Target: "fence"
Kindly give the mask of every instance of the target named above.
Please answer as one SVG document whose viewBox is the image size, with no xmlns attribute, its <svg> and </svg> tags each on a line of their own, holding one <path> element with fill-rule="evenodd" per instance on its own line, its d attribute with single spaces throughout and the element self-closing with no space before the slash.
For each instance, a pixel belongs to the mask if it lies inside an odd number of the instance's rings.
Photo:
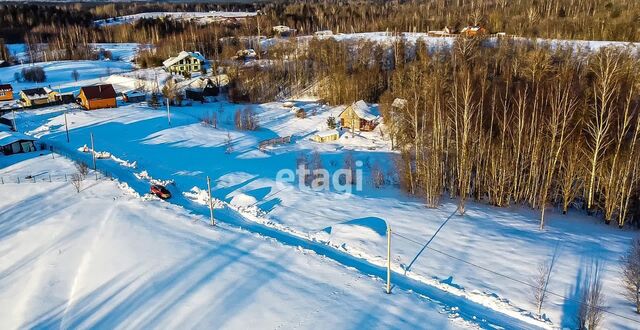
<svg viewBox="0 0 640 330">
<path fill-rule="evenodd" d="M 269 146 L 273 146 L 283 144 L 287 144 L 291 143 L 291 136 L 286 136 L 284 137 L 280 137 L 261 141 L 259 144 L 259 149 L 262 150 L 266 149 Z"/>
<path fill-rule="evenodd" d="M 26 173 L 0 176 L 0 184 L 13 184 L 34 183 L 47 182 L 51 183 L 56 182 L 71 182 L 73 175 L 78 174 L 78 171 L 73 172 L 61 173 L 53 171 L 46 171 L 46 170 L 39 173 Z M 98 181 L 113 180 L 111 173 L 98 167 L 95 171 L 91 168 L 91 164 L 87 163 L 89 172 L 84 176 L 83 180 Z M 41 152 L 50 151 L 53 159 L 58 155 L 63 156 L 72 161 L 78 158 L 77 154 L 74 155 L 64 150 L 48 146 L 45 142 L 40 141 L 39 146 Z"/>
<path fill-rule="evenodd" d="M 26 174 L 12 175 L 0 176 L 0 184 L 16 184 L 39 183 L 45 182 L 49 183 L 58 182 L 71 182 L 73 175 L 74 175 L 79 173 L 61 173 L 51 174 L 47 172 L 36 174 Z M 104 173 L 91 171 L 84 178 L 85 181 L 96 181 L 111 180 L 111 177 L 104 174 Z"/>
</svg>

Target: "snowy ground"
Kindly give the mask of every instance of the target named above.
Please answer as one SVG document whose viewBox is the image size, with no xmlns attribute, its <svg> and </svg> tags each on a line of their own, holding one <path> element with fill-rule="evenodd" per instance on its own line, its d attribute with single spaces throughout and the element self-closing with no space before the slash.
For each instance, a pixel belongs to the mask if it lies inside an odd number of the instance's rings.
<svg viewBox="0 0 640 330">
<path fill-rule="evenodd" d="M 113 60 L 128 62 L 133 61 L 136 53 L 140 48 L 147 48 L 150 46 L 134 43 L 92 43 L 91 45 L 97 50 L 103 49 L 111 52 Z M 25 44 L 8 44 L 7 47 L 11 55 L 15 57 L 19 61 L 28 62 L 29 56 Z"/>
<path fill-rule="evenodd" d="M 385 220 L 399 236 L 393 236 L 393 268 L 396 273 L 471 302 L 538 326 L 553 327 L 572 327 L 586 271 L 597 263 L 602 269 L 609 309 L 637 321 L 630 304 L 622 296 L 617 281 L 619 270 L 618 259 L 635 233 L 602 226 L 595 219 L 577 214 L 566 217 L 552 212 L 545 232 L 537 231 L 537 213 L 519 209 L 500 209 L 472 203 L 465 217 L 454 215 L 455 201 L 445 200 L 439 209 L 426 209 L 422 201 L 407 197 L 395 187 L 373 188 L 368 179 L 369 166 L 376 164 L 386 169 L 392 163 L 389 142 L 381 138 L 379 132 L 352 135 L 345 132 L 336 143 L 320 144 L 308 140 L 314 133 L 325 128 L 328 115 L 337 115 L 342 108 L 329 108 L 310 102 L 298 102 L 310 115 L 305 119 L 298 119 L 279 103 L 250 106 L 259 114 L 261 129 L 256 132 L 238 132 L 231 128 L 235 111 L 248 106 L 216 102 L 172 109 L 172 126 L 168 127 L 164 110 L 151 110 L 141 105 L 130 105 L 111 110 L 69 112 L 71 143 L 67 144 L 60 110 L 53 108 L 21 113 L 18 118 L 18 127 L 52 143 L 63 151 L 88 160 L 77 148 L 89 143 L 89 131 L 94 133 L 97 151 L 106 151 L 128 164 L 135 162 L 135 168 L 115 161 L 99 160 L 99 166 L 130 184 L 138 193 L 145 193 L 151 180 L 171 180 L 170 189 L 176 197 L 171 202 L 207 214 L 200 201 L 180 196 L 195 188 L 206 189 L 206 175 L 212 176 L 214 183 L 214 196 L 247 219 L 269 228 L 327 246 L 383 267 L 385 260 Z M 294 169 L 298 156 L 320 151 L 324 167 L 332 171 L 341 167 L 345 153 L 349 152 L 364 163 L 364 190 L 347 196 L 334 190 L 318 192 L 294 187 L 284 188 L 275 182 L 277 171 L 283 168 Z M 525 284 L 531 282 L 538 263 L 551 260 L 555 254 L 556 259 L 549 289 L 554 295 L 549 297 L 544 309 L 546 324 L 538 322 L 532 314 L 531 289 Z M 274 148 L 264 152 L 257 149 L 258 142 L 265 139 L 293 134 L 293 144 Z M 605 321 L 608 328 L 635 329 L 634 321 L 610 315 Z M 216 129 L 199 124 L 201 116 L 217 113 L 220 127 Z M 251 229 L 263 230 L 261 226 L 252 227 L 230 216 L 227 221 Z M 229 134 L 233 143 L 233 152 L 228 155 L 223 152 Z"/>
<path fill-rule="evenodd" d="M 265 328 L 420 328 L 426 326 L 441 329 L 475 327 L 457 316 L 455 310 L 447 310 L 433 301 L 402 290 L 385 295 L 382 280 L 367 276 L 303 249 L 283 245 L 273 240 L 224 225 L 213 228 L 206 225 L 207 218 L 195 215 L 182 208 L 154 199 L 142 199 L 115 181 L 88 182 L 79 195 L 69 183 L 45 183 L 7 184 L 0 186 L 0 302 L 0 327 L 4 329 L 23 328 Z M 0 175 L 23 172 L 27 169 L 39 171 L 71 171 L 74 167 L 69 160 L 59 157 L 53 160 L 47 156 L 32 158 L 21 156 L 0 156 L 4 166 L 0 171 Z"/>
<path fill-rule="evenodd" d="M 256 12 L 233 12 L 212 11 L 208 12 L 150 12 L 117 17 L 113 18 L 98 20 L 94 22 L 98 26 L 108 26 L 128 23 L 132 23 L 140 19 L 160 18 L 167 17 L 178 20 L 193 20 L 199 23 L 209 23 L 230 18 L 238 19 L 255 16 Z"/>
<path fill-rule="evenodd" d="M 279 102 L 258 105 L 233 104 L 223 101 L 172 108 L 171 127 L 167 122 L 165 109 L 152 110 L 143 103 L 90 112 L 71 110 L 68 114 L 71 142 L 67 144 L 64 129 L 64 107 L 54 107 L 18 113 L 17 124 L 19 130 L 35 135 L 76 159 L 91 160 L 77 149 L 89 143 L 90 132 L 96 137 L 96 150 L 110 152 L 110 160 L 100 160 L 98 166 L 125 182 L 140 194 L 147 193 L 150 181 L 170 181 L 174 197 L 170 202 L 199 214 L 209 214 L 201 199 L 208 175 L 213 179 L 213 196 L 223 208 L 217 213 L 220 220 L 295 245 L 300 245 L 370 275 L 383 276 L 385 263 L 386 223 L 392 227 L 392 265 L 400 287 L 428 296 L 450 311 L 457 307 L 462 318 L 472 321 L 474 315 L 490 320 L 480 326 L 496 325 L 508 328 L 545 327 L 574 327 L 579 298 L 588 270 L 598 265 L 604 280 L 608 311 L 619 315 L 608 314 L 605 319 L 606 329 L 637 329 L 640 321 L 618 286 L 619 258 L 637 233 L 604 226 L 597 219 L 575 212 L 565 217 L 552 210 L 545 232 L 537 231 L 537 212 L 519 208 L 505 209 L 471 203 L 464 218 L 455 214 L 455 201 L 445 199 L 438 209 L 425 209 L 423 201 L 408 196 L 391 184 L 376 190 L 369 179 L 370 168 L 391 169 L 393 154 L 383 129 L 370 133 L 343 133 L 338 142 L 322 144 L 309 141 L 312 135 L 325 129 L 329 115 L 337 116 L 343 107 L 326 107 L 308 100 L 294 102 L 307 111 L 307 118 L 299 119 Z M 317 191 L 279 184 L 275 180 L 279 169 L 295 169 L 298 157 L 311 155 L 315 150 L 320 153 L 323 166 L 331 172 L 341 169 L 346 153 L 363 162 L 363 190 L 347 195 L 337 190 Z M 534 316 L 530 284 L 539 263 L 551 260 L 555 260 L 543 320 Z M 251 107 L 260 117 L 260 129 L 254 132 L 238 131 L 233 128 L 234 112 Z M 70 71 L 77 63 L 57 62 L 50 68 L 59 83 L 69 89 L 91 81 L 71 81 Z M 261 151 L 257 148 L 259 141 L 291 135 L 293 143 Z M 213 114 L 218 117 L 218 129 L 202 125 L 200 120 Z M 96 75 L 86 79 L 104 79 L 104 66 L 98 61 Z M 126 73 L 130 76 L 155 74 L 153 70 Z M 230 136 L 233 152 L 224 153 Z"/>
<path fill-rule="evenodd" d="M 46 81 L 40 84 L 36 84 L 29 82 L 17 82 L 14 77 L 15 73 L 20 73 L 23 68 L 28 68 L 30 64 L 17 65 L 3 68 L 0 68 L 0 82 L 5 83 L 9 83 L 13 86 L 14 92 L 14 97 L 18 99 L 19 90 L 36 87 L 49 87 L 54 90 L 65 92 L 77 91 L 81 86 L 85 86 L 102 82 L 104 78 L 116 73 L 127 72 L 133 70 L 133 63 L 118 61 L 54 61 L 38 63 L 36 65 L 44 69 L 46 76 Z M 79 74 L 79 80 L 75 81 L 71 74 L 73 70 L 77 70 Z"/>
</svg>

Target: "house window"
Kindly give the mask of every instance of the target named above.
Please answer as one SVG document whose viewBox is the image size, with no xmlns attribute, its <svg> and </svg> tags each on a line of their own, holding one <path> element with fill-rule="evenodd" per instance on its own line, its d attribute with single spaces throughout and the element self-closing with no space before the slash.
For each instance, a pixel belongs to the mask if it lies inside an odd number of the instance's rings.
<svg viewBox="0 0 640 330">
<path fill-rule="evenodd" d="M 3 91 L 0 91 L 0 96 L 4 96 L 7 94 Z"/>
</svg>

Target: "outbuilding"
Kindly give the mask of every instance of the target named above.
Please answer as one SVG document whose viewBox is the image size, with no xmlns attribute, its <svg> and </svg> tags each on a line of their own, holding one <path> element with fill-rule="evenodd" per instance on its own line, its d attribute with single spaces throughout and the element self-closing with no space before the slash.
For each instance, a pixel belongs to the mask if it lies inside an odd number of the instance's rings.
<svg viewBox="0 0 640 330">
<path fill-rule="evenodd" d="M 6 155 L 10 155 L 19 153 L 23 153 L 32 152 L 37 150 L 35 144 L 35 139 L 21 133 L 16 132 L 4 131 L 0 131 L 0 151 Z"/>
<path fill-rule="evenodd" d="M 323 143 L 334 141 L 338 140 L 340 135 L 338 131 L 334 129 L 330 129 L 332 130 L 328 130 L 316 133 L 312 138 L 313 141 Z"/>
<path fill-rule="evenodd" d="M 134 90 L 134 91 L 123 92 L 122 94 L 122 98 L 124 102 L 131 103 L 137 103 L 144 102 L 146 99 L 146 93 L 139 91 Z"/>
<path fill-rule="evenodd" d="M 116 93 L 112 85 L 108 84 L 102 85 L 81 87 L 80 93 L 78 97 L 81 105 L 87 110 L 92 110 L 104 108 L 113 108 L 117 107 L 116 97 Z"/>
</svg>

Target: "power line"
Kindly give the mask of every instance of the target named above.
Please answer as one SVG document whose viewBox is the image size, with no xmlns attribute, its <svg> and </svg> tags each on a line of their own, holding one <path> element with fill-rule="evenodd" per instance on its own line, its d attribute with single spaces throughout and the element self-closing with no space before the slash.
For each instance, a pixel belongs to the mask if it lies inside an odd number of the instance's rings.
<svg viewBox="0 0 640 330">
<path fill-rule="evenodd" d="M 426 247 L 426 248 L 455 260 L 459 261 L 476 268 L 486 271 L 490 273 L 510 280 L 515 282 L 532 288 L 537 288 L 531 284 L 505 274 L 500 273 L 482 266 L 460 258 L 447 253 L 429 246 Z M 587 304 L 586 305 L 591 308 L 597 309 L 605 313 L 615 316 L 640 324 L 640 320 L 633 319 L 623 315 L 608 311 L 606 308 Z M 576 302 L 580 304 L 585 304 L 585 303 L 576 299 L 567 297 L 561 294 L 556 293 L 552 291 L 546 291 L 548 294 L 571 301 Z M 425 245 L 422 243 L 392 231 L 392 235 L 395 235 L 413 243 L 423 246 Z"/>
</svg>

